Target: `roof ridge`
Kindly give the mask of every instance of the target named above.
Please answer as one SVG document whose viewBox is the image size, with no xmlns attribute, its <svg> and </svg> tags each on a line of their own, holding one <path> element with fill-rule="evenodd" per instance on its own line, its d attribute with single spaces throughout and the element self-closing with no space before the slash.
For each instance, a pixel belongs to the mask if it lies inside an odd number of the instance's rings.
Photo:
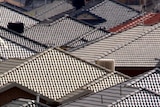
<svg viewBox="0 0 160 107">
<path fill-rule="evenodd" d="M 109 37 L 112 37 L 113 35 L 113 33 L 108 33 L 108 34 L 100 37 L 94 40 L 88 42 L 88 43 L 81 45 L 80 45 L 77 47 L 67 50 L 67 51 L 71 52 L 83 47 L 88 46 L 88 45 L 96 43 L 98 41 L 100 41 Z"/>
<path fill-rule="evenodd" d="M 137 77 L 139 78 L 136 78 L 130 81 L 132 82 L 129 83 L 125 85 L 130 86 L 145 78 L 152 74 L 157 72 L 157 70 L 160 71 L 160 69 L 159 68 L 155 68 L 155 69 L 149 71 L 149 72 L 143 74 L 145 75 L 139 74 L 143 76 L 138 77 L 140 76 Z"/>
<path fill-rule="evenodd" d="M 114 107 L 112 106 L 130 97 L 131 96 L 132 96 L 139 92 L 143 90 L 142 88 L 134 88 L 138 90 L 136 90 L 133 92 L 132 92 L 129 94 L 119 99 L 114 102 L 111 102 L 113 103 L 107 106 L 109 107 Z M 133 88 L 135 87 L 130 87 Z"/>
<path fill-rule="evenodd" d="M 102 76 L 94 80 L 87 84 L 81 87 L 84 89 L 87 89 L 92 86 L 100 82 L 101 80 L 102 82 L 104 78 L 108 78 L 110 76 L 114 74 L 114 72 L 110 72 L 112 73 L 105 74 Z"/>
<path fill-rule="evenodd" d="M 38 53 L 26 59 L 26 61 L 25 61 L 21 64 L 20 64 L 17 66 L 6 72 L 1 75 L 0 76 L 0 80 L 1 78 L 2 77 L 6 75 L 11 72 L 13 72 L 13 70 L 17 69 L 25 65 L 26 64 L 27 64 L 32 61 L 41 56 L 48 52 L 53 50 L 54 49 L 60 52 L 66 54 L 64 55 L 69 55 L 70 57 L 75 58 L 78 60 L 82 60 L 81 61 L 86 63 L 95 67 L 97 67 L 101 70 L 105 70 L 102 72 L 109 73 L 113 71 L 110 71 L 110 70 L 95 64 L 89 62 L 79 58 L 71 54 L 70 53 L 63 50 L 59 48 L 51 47 L 47 49 L 40 53 Z"/>
<path fill-rule="evenodd" d="M 118 50 L 124 48 L 126 46 L 127 46 L 132 43 L 138 40 L 140 39 L 138 38 L 141 38 L 145 36 L 147 35 L 145 34 L 148 34 L 159 27 L 160 27 L 160 24 L 157 24 L 155 25 L 151 28 L 150 29 L 145 31 L 138 35 L 141 35 L 131 40 L 127 41 L 128 42 L 122 45 L 119 45 L 119 47 L 115 47 L 115 48 L 110 50 L 110 52 L 108 52 L 102 56 L 100 57 L 103 57 L 113 53 Z M 157 27 L 157 25 L 158 25 L 158 26 Z M 122 31 L 122 33 L 123 33 L 123 32 Z"/>
<path fill-rule="evenodd" d="M 16 44 L 25 48 L 33 52 L 36 52 L 37 54 L 37 51 L 25 46 L 21 44 L 11 40 L 7 38 L 3 37 L 0 35 L 0 37 L 6 40 Z"/>
<path fill-rule="evenodd" d="M 16 32 L 12 30 L 4 28 L 5 27 L 0 26 L 0 29 L 2 29 L 17 36 L 18 37 L 22 38 L 29 41 L 30 42 L 37 44 L 35 45 L 40 45 L 46 48 L 48 47 L 48 46 L 37 41 L 31 39 Z M 3 37 L 4 38 L 9 40 L 11 41 L 13 40 Z M 21 43 L 20 45 L 22 45 Z"/>
<path fill-rule="evenodd" d="M 92 86 L 98 83 L 111 76 L 116 74 L 119 75 L 120 75 L 128 79 L 132 78 L 124 74 L 122 74 L 117 71 L 113 71 L 113 72 L 106 74 L 98 78 L 93 81 L 92 81 L 86 85 L 81 88 L 87 89 L 91 86 Z"/>
<path fill-rule="evenodd" d="M 126 25 L 117 30 L 116 33 L 122 32 L 132 28 L 136 26 L 144 21 L 145 21 L 153 17 L 152 15 L 155 13 L 149 13 L 144 16 L 139 16 L 140 18 L 130 23 L 129 23 Z M 139 17 L 135 17 L 134 19 L 133 17 L 133 20 L 137 18 Z M 113 28 L 115 27 L 111 28 L 111 29 L 115 29 Z M 121 24 L 120 23 L 120 25 L 121 25 Z"/>
<path fill-rule="evenodd" d="M 68 46 L 69 44 L 69 46 L 75 43 L 83 38 L 88 36 L 88 35 L 93 33 L 98 30 L 98 28 L 94 28 L 96 29 L 93 29 L 89 31 L 86 32 L 80 36 L 72 40 L 65 44 L 63 44 Z"/>
</svg>

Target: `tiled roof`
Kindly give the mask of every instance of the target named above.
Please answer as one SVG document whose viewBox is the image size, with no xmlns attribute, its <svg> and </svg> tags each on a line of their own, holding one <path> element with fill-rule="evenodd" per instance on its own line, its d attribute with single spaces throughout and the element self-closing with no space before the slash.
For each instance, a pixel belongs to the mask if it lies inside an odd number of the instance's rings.
<svg viewBox="0 0 160 107">
<path fill-rule="evenodd" d="M 51 46 L 60 46 L 65 44 L 73 40 L 78 39 L 79 41 L 75 44 L 72 45 L 80 45 L 84 43 L 86 43 L 85 40 L 88 41 L 93 40 L 100 37 L 108 34 L 107 32 L 100 30 L 97 29 L 93 27 L 78 21 L 68 16 L 64 16 L 66 17 L 63 17 L 50 24 L 40 24 L 35 26 L 30 29 L 29 29 L 23 33 L 24 36 L 32 39 L 33 40 L 37 41 L 44 44 Z M 83 41 L 82 39 L 83 37 Z M 82 40 L 79 40 L 80 39 Z"/>
<path fill-rule="evenodd" d="M 148 32 L 153 29 L 155 29 L 153 28 L 159 25 L 154 25 L 156 26 L 138 26 L 128 30 L 121 33 L 119 33 L 114 35 L 108 36 L 110 37 L 102 38 L 102 39 L 91 44 L 86 45 L 88 46 L 79 47 L 79 50 L 78 48 L 72 49 L 72 54 L 88 61 L 93 62 L 99 59 L 103 58 L 108 55 L 108 56 L 114 52 L 114 51 L 119 50 L 129 44 L 133 41 L 135 41 L 139 38 L 141 38 L 144 34 L 144 32 Z M 117 60 L 115 58 L 115 64 L 117 64 Z M 114 57 L 109 57 L 112 59 L 114 59 Z M 121 57 L 122 59 L 124 58 L 122 57 Z M 126 61 L 125 65 L 127 63 Z"/>
<path fill-rule="evenodd" d="M 159 23 L 160 22 L 159 18 L 160 20 L 160 13 L 154 13 L 150 12 L 152 13 L 147 13 L 143 16 L 138 17 L 132 20 L 127 21 L 127 22 L 117 26 L 108 30 L 111 32 L 121 32 L 126 30 L 132 28 L 141 24 L 148 25 L 153 25 Z"/>
<path fill-rule="evenodd" d="M 125 22 L 121 24 L 110 29 L 108 30 L 111 32 L 122 32 L 128 29 L 130 29 L 141 24 L 142 26 L 142 24 L 146 25 L 146 21 L 151 20 L 154 16 L 155 18 L 156 13 L 154 13 L 150 12 L 152 13 L 147 13 L 143 15 L 133 19 Z"/>
<path fill-rule="evenodd" d="M 130 80 L 132 81 L 127 84 L 128 86 L 137 87 L 145 88 L 152 91 L 160 94 L 160 69 L 159 68 L 155 68 L 155 69 L 149 71 L 133 78 L 134 79 Z"/>
<path fill-rule="evenodd" d="M 28 38 L 17 33 L 10 30 L 6 29 L 2 27 L 0 27 L 0 36 L 3 38 L 16 43 L 29 48 L 32 50 L 39 52 L 40 52 L 46 49 L 47 47 L 47 46 L 38 42 Z"/>
<path fill-rule="evenodd" d="M 11 103 L 10 101 L 9 103 L 2 106 L 0 107 L 51 107 L 47 105 L 42 103 L 37 102 L 34 100 L 28 99 L 20 98 L 15 100 L 14 99 Z"/>
<path fill-rule="evenodd" d="M 22 36 L 14 32 L 8 30 L 4 28 L 0 27 L 0 37 L 4 40 L 6 47 L 2 46 L 0 47 L 1 53 L 0 51 L 1 57 L 6 58 L 26 58 L 33 55 L 38 52 L 40 52 L 46 49 L 48 47 L 35 41 L 31 40 L 28 38 Z"/>
<path fill-rule="evenodd" d="M 155 89 L 159 90 L 159 84 L 160 82 L 158 78 L 160 77 L 159 73 L 160 71 L 160 69 L 157 68 L 152 70 L 135 77 L 134 78 L 124 82 L 112 87 L 104 89 L 105 90 L 85 96 L 84 97 L 62 105 L 61 107 L 101 107 L 113 107 L 117 106 L 124 107 L 133 106 L 138 107 L 142 105 L 145 107 L 151 106 L 158 107 L 160 106 L 160 95 Z M 133 84 L 142 84 L 140 85 L 135 85 Z M 153 88 L 148 88 L 146 87 L 151 87 Z"/>
<path fill-rule="evenodd" d="M 59 14 L 70 10 L 74 8 L 72 5 L 65 0 L 56 0 L 51 3 L 46 5 L 44 5 L 40 7 L 30 11 L 25 14 L 27 14 L 32 16 L 40 20 L 48 19 L 49 18 Z"/>
<path fill-rule="evenodd" d="M 138 107 L 143 105 L 143 107 L 150 107 L 148 106 L 159 107 L 160 105 L 160 95 L 158 95 L 149 91 L 142 89 L 143 90 L 139 90 L 134 93 L 132 93 L 132 94 L 125 97 L 120 100 L 119 100 L 113 104 L 108 106 L 109 107 L 120 107 L 133 106 L 134 104 L 134 107 Z"/>
<path fill-rule="evenodd" d="M 120 93 L 120 87 L 116 87 L 111 89 L 114 89 L 112 90 L 104 90 L 101 92 L 85 97 L 70 103 L 59 106 L 60 107 L 128 107 L 128 106 L 130 107 L 134 105 L 134 107 L 138 107 L 143 105 L 145 107 L 151 106 L 155 107 L 159 107 L 160 105 L 160 95 L 156 94 L 144 89 L 138 89 L 131 87 L 133 88 L 124 87 L 121 89 L 122 93 L 121 91 Z M 116 91 L 115 92 L 115 93 L 112 92 Z"/>
<path fill-rule="evenodd" d="M 122 23 L 139 15 L 139 12 L 135 11 L 134 9 L 130 8 L 125 5 L 123 5 L 115 1 L 111 0 L 104 0 L 104 1 L 92 7 L 87 8 L 86 6 L 85 9 L 86 10 L 87 10 L 92 13 L 98 16 L 102 17 L 102 18 L 107 20 L 106 22 L 100 23 L 97 25 L 95 26 L 100 27 L 105 27 L 108 31 L 108 29 L 118 25 Z M 77 17 L 77 12 L 75 12 L 74 16 Z M 83 12 L 83 9 L 82 10 Z"/>
<path fill-rule="evenodd" d="M 158 67 L 160 66 L 159 61 L 160 61 L 159 58 L 160 49 L 159 45 L 160 39 L 159 35 L 160 29 L 159 24 L 157 24 L 156 27 L 149 32 L 136 39 L 125 45 L 125 46 L 120 49 L 116 49 L 114 53 L 113 51 L 112 53 L 105 56 L 104 58 L 111 59 L 109 58 L 115 59 L 116 65 L 116 66 L 138 67 Z"/>
<path fill-rule="evenodd" d="M 0 64 L 0 75 L 4 75 L 2 74 L 10 70 L 11 69 L 12 69 L 17 66 L 26 61 L 26 59 L 16 59 L 12 58 L 14 59 L 8 59 L 4 61 L 3 60 Z"/>
<path fill-rule="evenodd" d="M 7 84 L 5 83 L 12 82 L 16 82 L 22 85 L 27 87 L 32 90 L 39 93 L 52 99 L 57 100 L 65 96 L 75 90 L 81 88 L 86 85 L 95 80 L 95 83 L 97 84 L 96 80 L 98 80 L 98 78 L 102 78 L 104 75 L 104 81 L 106 81 L 106 82 L 101 82 L 99 83 L 103 85 L 109 81 L 110 81 L 109 84 L 105 84 L 105 88 L 106 87 L 111 86 L 110 82 L 113 86 L 114 85 L 121 82 L 126 80 L 128 77 L 124 75 L 117 72 L 115 73 L 119 75 L 113 76 L 108 75 L 110 74 L 109 70 L 103 68 L 97 65 L 92 64 L 85 61 L 77 58 L 68 54 L 61 50 L 57 49 L 53 49 L 51 48 L 37 55 L 36 56 L 29 59 L 25 62 L 3 74 L 0 79 L 0 85 Z M 91 88 L 96 92 L 99 86 L 100 87 L 99 85 L 95 85 L 96 88 Z"/>
<path fill-rule="evenodd" d="M 2 5 L 1 3 L 0 6 L 0 11 L 1 9 L 0 13 L 1 11 L 0 16 L 1 14 L 0 22 L 0 26 L 2 26 L 6 28 L 7 28 L 7 26 L 9 22 L 14 22 L 12 23 L 16 22 L 20 22 L 24 23 L 25 28 L 30 28 L 32 26 L 37 24 L 38 22 L 39 24 L 39 21 L 24 14 L 20 12 L 7 7 Z"/>
</svg>

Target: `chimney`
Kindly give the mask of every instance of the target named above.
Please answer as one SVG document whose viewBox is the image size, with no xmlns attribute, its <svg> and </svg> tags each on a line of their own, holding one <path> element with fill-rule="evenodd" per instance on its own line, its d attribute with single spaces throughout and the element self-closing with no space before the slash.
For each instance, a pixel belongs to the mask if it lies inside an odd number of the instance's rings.
<svg viewBox="0 0 160 107">
<path fill-rule="evenodd" d="M 111 71 L 115 71 L 115 63 L 114 59 L 100 59 L 96 61 L 95 62 L 95 63 L 101 66 L 111 70 Z"/>
<path fill-rule="evenodd" d="M 24 31 L 24 24 L 20 22 L 13 23 L 9 22 L 11 23 L 8 23 L 7 28 L 17 32 L 19 33 L 23 33 Z"/>
</svg>

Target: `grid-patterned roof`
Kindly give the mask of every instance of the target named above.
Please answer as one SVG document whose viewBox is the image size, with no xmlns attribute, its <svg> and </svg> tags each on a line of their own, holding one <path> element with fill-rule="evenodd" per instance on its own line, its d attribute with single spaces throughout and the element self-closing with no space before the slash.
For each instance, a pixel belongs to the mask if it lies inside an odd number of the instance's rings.
<svg viewBox="0 0 160 107">
<path fill-rule="evenodd" d="M 10 31 L 4 28 L 0 27 L 0 37 L 4 40 L 5 44 L 5 46 L 1 46 L 0 49 L 1 50 L 0 53 L 1 57 L 6 58 L 21 58 L 23 59 L 33 55 L 38 52 L 40 52 L 46 49 L 48 47 L 44 45 L 37 42 L 24 37 L 16 33 Z"/>
<path fill-rule="evenodd" d="M 64 17 L 50 24 L 40 24 L 35 26 L 30 29 L 29 29 L 23 33 L 24 36 L 32 39 L 41 43 L 52 46 L 60 46 L 65 44 L 77 38 L 80 39 L 82 38 L 89 41 L 108 34 L 107 33 L 107 32 L 102 31 L 86 24 L 80 22 L 69 17 Z M 79 45 L 85 43 L 84 41 L 80 40 L 77 45 Z"/>
<path fill-rule="evenodd" d="M 0 36 L 3 38 L 16 43 L 29 48 L 32 50 L 34 50 L 38 52 L 40 52 L 46 49 L 48 47 L 43 44 L 39 43 L 38 42 L 25 37 L 15 32 L 13 32 L 4 28 L 0 27 Z"/>
<path fill-rule="evenodd" d="M 7 26 L 9 22 L 14 22 L 12 23 L 16 22 L 20 22 L 24 23 L 24 27 L 27 28 L 31 27 L 32 26 L 37 24 L 38 22 L 39 24 L 39 21 L 28 16 L 19 12 L 14 10 L 2 5 L 1 3 L 0 5 L 0 16 L 1 14 L 0 22 L 0 26 L 2 26 L 6 28 L 7 28 Z"/>
<path fill-rule="evenodd" d="M 153 26 L 138 26 L 118 34 L 109 36 L 110 37 L 102 38 L 101 40 L 97 41 L 96 42 L 86 46 L 80 47 L 78 50 L 78 48 L 74 50 L 73 48 L 72 50 L 72 54 L 88 61 L 93 62 L 99 59 L 103 58 L 108 55 L 109 55 L 114 52 L 114 51 L 119 50 L 125 46 L 125 45 L 129 44 L 133 41 L 134 41 L 142 36 L 143 36 L 144 32 L 146 32 L 157 26 L 156 24 L 155 26 L 151 27 Z M 117 61 L 116 58 L 115 61 Z M 112 59 L 114 59 L 113 57 Z"/>
<path fill-rule="evenodd" d="M 115 59 L 116 65 L 117 66 L 140 67 L 158 67 L 160 66 L 159 63 L 160 60 L 159 59 L 160 48 L 159 45 L 160 39 L 159 34 L 160 30 L 159 23 L 158 26 L 150 32 L 145 34 L 141 37 L 135 40 L 134 40 L 125 46 L 118 50 L 118 49 L 113 52 L 112 53 L 105 56 L 104 58 L 110 59 L 109 58 Z"/>
<path fill-rule="evenodd" d="M 150 107 L 148 105 L 154 106 L 155 107 L 159 107 L 160 105 L 159 100 L 160 102 L 160 96 L 157 90 L 159 90 L 159 72 L 160 70 L 157 68 L 152 70 L 135 77 L 129 80 L 112 87 L 104 89 L 103 91 L 100 91 L 84 97 L 68 103 L 62 105 L 62 107 L 111 107 L 118 106 L 122 107 L 134 106 L 138 107 L 142 105 L 146 107 Z M 141 85 L 136 85 L 136 84 L 140 84 Z M 148 87 L 152 87 L 153 88 L 148 88 Z"/>
<path fill-rule="evenodd" d="M 28 12 L 26 13 L 40 20 L 48 19 L 49 18 L 59 14 L 65 12 L 74 8 L 72 5 L 65 0 L 55 0 L 51 3 L 46 5 L 44 5 L 40 7 L 35 9 Z"/>
<path fill-rule="evenodd" d="M 131 95 L 127 96 L 124 98 L 123 97 L 120 101 L 114 102 L 116 103 L 109 106 L 110 107 L 124 107 L 128 106 L 126 107 L 130 106 L 129 107 L 134 105 L 134 107 L 139 107 L 143 105 L 143 107 L 151 107 L 149 106 L 155 107 L 159 107 L 160 105 L 160 95 L 157 95 L 151 92 L 149 92 L 145 90 L 140 90 L 136 92 Z"/>
<path fill-rule="evenodd" d="M 126 22 L 126 21 L 135 17 L 140 14 L 138 13 L 140 12 L 138 12 L 133 9 L 119 3 L 115 1 L 109 0 L 104 0 L 104 1 L 92 7 L 87 8 L 86 6 L 85 9 L 94 14 L 98 16 L 104 18 L 102 19 L 106 19 L 106 22 L 100 23 L 97 25 L 95 26 L 100 27 L 105 27 L 108 31 L 108 29 L 118 25 L 124 22 Z M 75 11 L 75 16 L 76 18 L 77 14 Z M 83 12 L 83 9 L 82 10 Z"/>
<path fill-rule="evenodd" d="M 151 90 L 155 92 L 160 94 L 160 69 L 158 68 L 151 70 L 150 71 L 140 75 L 131 80 L 132 81 L 127 84 L 127 85 L 135 87 L 140 87 L 145 88 L 149 90 Z"/>
<path fill-rule="evenodd" d="M 94 80 L 100 77 L 101 76 L 105 75 L 109 72 L 104 69 L 102 69 L 90 64 L 71 56 L 67 55 L 63 52 L 59 50 L 55 49 L 49 49 L 36 56 L 13 69 L 9 71 L 2 76 L 1 77 L 1 85 L 5 84 L 8 82 L 12 82 L 12 81 L 16 82 L 33 90 L 43 95 L 56 100 L 77 89 Z"/>
</svg>

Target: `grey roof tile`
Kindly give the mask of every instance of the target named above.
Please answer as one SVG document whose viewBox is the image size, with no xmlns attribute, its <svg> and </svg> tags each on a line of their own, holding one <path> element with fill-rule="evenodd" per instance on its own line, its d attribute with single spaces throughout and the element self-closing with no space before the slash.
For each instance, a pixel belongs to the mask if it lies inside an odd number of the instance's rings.
<svg viewBox="0 0 160 107">
<path fill-rule="evenodd" d="M 89 5 L 89 8 L 85 7 L 82 11 L 84 11 L 84 9 L 87 11 L 88 11 L 104 19 L 106 19 L 106 22 L 100 23 L 94 26 L 101 27 L 105 27 L 108 31 L 108 29 L 116 26 L 122 23 L 127 21 L 128 20 L 138 16 L 139 14 L 140 13 L 134 10 L 135 9 L 130 8 L 125 5 L 123 5 L 115 1 L 109 0 L 104 0 L 103 2 L 99 3 L 94 6 L 90 7 Z M 77 16 L 77 12 L 75 12 L 75 17 Z"/>
<path fill-rule="evenodd" d="M 139 67 L 158 67 L 160 66 L 159 61 L 159 49 L 160 51 L 159 42 L 159 36 L 160 28 L 158 23 L 157 25 L 159 26 L 153 29 L 149 32 L 145 34 L 139 38 L 130 42 L 130 43 L 125 45 L 125 46 L 120 49 L 115 50 L 115 52 L 111 52 L 113 53 L 107 55 L 104 57 L 102 58 L 110 58 L 115 59 L 116 65 L 116 66 Z"/>
<path fill-rule="evenodd" d="M 23 59 L 30 56 L 35 55 L 33 54 L 38 53 L 36 52 L 31 50 L 20 45 L 19 45 L 16 43 L 6 40 L 4 40 L 4 41 L 7 46 L 7 48 L 3 47 L 0 47 L 0 53 L 1 57 L 8 59 L 9 58 L 22 58 Z"/>
<path fill-rule="evenodd" d="M 74 55 L 91 62 L 95 62 L 97 60 L 102 58 L 106 58 L 107 54 L 108 56 L 112 53 L 114 53 L 114 51 L 121 50 L 121 48 L 122 48 L 129 44 L 133 41 L 134 41 L 144 35 L 144 32 L 148 32 L 156 28 L 153 28 L 157 26 L 158 25 L 153 26 L 138 26 L 128 30 L 121 33 L 120 33 L 113 35 L 100 39 L 99 40 L 85 46 L 76 49 L 73 48 L 71 52 Z M 116 63 L 114 64 L 117 64 L 117 59 L 115 59 Z M 114 59 L 114 57 L 109 57 L 112 59 Z M 122 58 L 122 57 L 123 56 L 119 57 Z"/>
<path fill-rule="evenodd" d="M 89 41 L 97 38 L 108 34 L 108 33 L 97 29 L 93 27 L 86 24 L 80 22 L 68 16 L 64 16 L 66 17 L 63 17 L 50 24 L 40 24 L 35 26 L 30 29 L 26 30 L 23 34 L 23 36 L 27 37 L 44 44 L 51 46 L 61 46 L 73 40 L 81 38 L 85 39 Z M 78 41 L 78 43 L 77 45 L 83 44 L 85 42 L 83 41 Z"/>
<path fill-rule="evenodd" d="M 9 82 L 16 82 L 22 85 L 27 87 L 32 90 L 39 93 L 52 99 L 57 100 L 65 96 L 75 90 L 81 88 L 86 85 L 95 80 L 95 82 L 98 78 L 102 78 L 104 75 L 104 81 L 113 81 L 107 83 L 112 83 L 112 85 L 114 85 L 121 82 L 125 80 L 130 77 L 124 76 L 126 75 L 119 74 L 115 76 L 111 76 L 107 77 L 107 74 L 110 74 L 110 71 L 99 66 L 94 64 L 89 63 L 85 61 L 70 55 L 61 50 L 57 49 L 53 49 L 51 48 L 31 58 L 27 59 L 27 61 L 6 72 L 1 76 L 0 80 L 0 84 L 1 86 Z M 97 90 L 100 85 L 96 85 L 94 86 L 98 88 L 92 88 L 93 91 L 99 91 Z M 111 84 L 105 84 L 106 87 L 111 86 Z M 96 81 L 94 84 L 98 84 Z M 121 78 L 122 79 L 117 79 L 117 78 Z M 103 85 L 101 81 L 100 83 Z"/>
<path fill-rule="evenodd" d="M 23 46 L 25 46 L 31 49 L 32 50 L 39 52 L 44 51 L 47 47 L 47 46 L 38 42 L 28 38 L 17 33 L 7 29 L 0 27 L 0 36 L 5 39 L 10 41 L 14 42 Z"/>
<path fill-rule="evenodd" d="M 160 95 L 157 95 L 153 93 L 146 90 L 139 90 L 137 91 L 131 95 L 127 96 L 124 98 L 116 102 L 114 102 L 116 103 L 109 106 L 110 107 L 120 107 L 133 106 L 134 104 L 134 107 L 138 107 L 143 105 L 143 107 L 150 107 L 148 106 L 159 107 L 160 105 Z"/>
<path fill-rule="evenodd" d="M 37 24 L 38 22 L 39 24 L 39 21 L 26 15 L 22 13 L 7 7 L 2 5 L 1 3 L 0 6 L 0 13 L 1 11 L 0 16 L 1 14 L 0 22 L 0 26 L 2 26 L 6 28 L 7 28 L 8 23 L 10 22 L 15 23 L 16 22 L 20 22 L 24 23 L 24 25 L 25 29 L 30 28 L 32 26 Z"/>
<path fill-rule="evenodd" d="M 54 16 L 70 10 L 74 8 L 72 5 L 65 0 L 55 0 L 51 3 L 46 5 L 44 5 L 40 7 L 30 11 L 25 14 L 27 14 L 32 16 L 40 20 L 44 20 Z"/>
<path fill-rule="evenodd" d="M 12 32 L 4 28 L 0 27 L 0 37 L 4 40 L 5 44 L 5 46 L 1 46 L 0 48 L 1 52 L 0 53 L 1 57 L 9 59 L 7 58 L 21 58 L 23 59 L 31 56 L 46 49 L 48 47 L 44 45 L 29 39 L 18 34 L 14 32 Z"/>
<path fill-rule="evenodd" d="M 138 107 L 142 105 L 146 107 L 151 106 L 157 107 L 160 106 L 160 95 L 158 90 L 159 90 L 160 83 L 159 79 L 160 75 L 159 74 L 160 70 L 159 68 L 155 68 L 155 69 L 149 71 L 145 73 L 139 75 L 129 80 L 114 86 L 103 90 L 93 94 L 85 96 L 74 101 L 64 104 L 61 106 L 60 107 L 83 107 L 108 107 L 112 106 L 115 107 L 119 106 L 118 107 L 134 106 Z M 148 88 L 151 87 L 153 88 Z"/>
</svg>

